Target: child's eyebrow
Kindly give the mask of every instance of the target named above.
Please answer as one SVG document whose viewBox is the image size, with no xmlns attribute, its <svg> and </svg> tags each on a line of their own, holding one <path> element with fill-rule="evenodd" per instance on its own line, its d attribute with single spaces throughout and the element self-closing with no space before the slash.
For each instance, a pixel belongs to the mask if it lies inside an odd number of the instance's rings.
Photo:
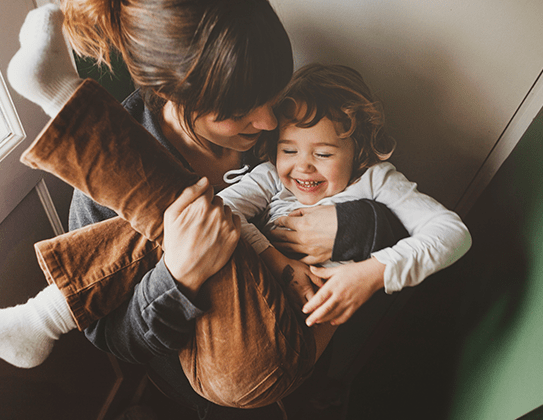
<svg viewBox="0 0 543 420">
<path fill-rule="evenodd" d="M 325 142 L 321 142 L 317 143 L 313 143 L 314 146 L 326 146 L 336 148 L 340 148 L 340 145 L 336 144 L 329 143 Z M 279 139 L 277 144 L 296 144 L 297 142 L 292 140 L 284 139 Z"/>
</svg>

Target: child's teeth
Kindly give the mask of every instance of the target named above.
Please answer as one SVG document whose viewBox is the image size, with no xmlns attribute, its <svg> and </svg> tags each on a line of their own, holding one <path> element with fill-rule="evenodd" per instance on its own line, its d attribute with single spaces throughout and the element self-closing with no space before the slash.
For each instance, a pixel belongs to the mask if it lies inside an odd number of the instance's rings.
<svg viewBox="0 0 543 420">
<path fill-rule="evenodd" d="M 311 187 L 315 186 L 319 184 L 319 182 L 315 181 L 304 181 L 298 180 L 298 181 L 302 186 L 307 187 Z"/>
</svg>

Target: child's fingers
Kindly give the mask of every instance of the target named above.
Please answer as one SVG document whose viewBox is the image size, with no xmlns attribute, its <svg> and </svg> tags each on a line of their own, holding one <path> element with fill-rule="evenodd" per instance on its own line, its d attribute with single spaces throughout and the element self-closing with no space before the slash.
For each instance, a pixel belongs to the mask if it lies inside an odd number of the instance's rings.
<svg viewBox="0 0 543 420">
<path fill-rule="evenodd" d="M 312 274 L 311 279 L 315 285 L 316 285 L 320 288 L 321 287 L 325 284 L 325 281 L 329 279 L 332 275 L 329 268 L 313 266 L 309 266 L 309 267 Z"/>
<path fill-rule="evenodd" d="M 322 315 L 316 322 L 321 323 L 329 322 L 332 326 L 337 326 L 344 323 L 351 317 L 354 312 L 350 308 L 342 306 L 340 302 L 337 302 L 336 305 L 331 305 L 333 308 L 328 312 Z"/>
<path fill-rule="evenodd" d="M 347 310 L 344 310 L 338 314 L 332 319 L 330 319 L 330 324 L 336 326 L 344 323 L 352 316 L 352 312 Z"/>
<path fill-rule="evenodd" d="M 295 280 L 291 282 L 289 286 L 298 298 L 299 303 L 301 308 L 305 304 L 312 299 L 315 294 L 312 284 L 310 280 L 310 276 L 304 273 L 301 281 Z"/>
<path fill-rule="evenodd" d="M 317 287 L 321 288 L 325 283 L 322 278 L 316 275 L 312 272 L 311 271 L 308 276 L 313 284 L 315 284 Z"/>
<path fill-rule="evenodd" d="M 312 313 L 314 311 L 319 307 L 325 303 L 332 295 L 331 291 L 325 290 L 321 288 L 310 301 L 309 301 L 303 306 L 302 311 L 306 314 Z"/>
<path fill-rule="evenodd" d="M 330 319 L 334 318 L 333 314 L 338 304 L 334 299 L 329 299 L 315 310 L 306 320 L 306 324 L 310 327 L 315 324 L 319 324 L 325 322 Z M 317 293 L 316 296 L 317 297 L 319 293 Z"/>
<path fill-rule="evenodd" d="M 315 296 L 315 292 L 311 289 L 313 288 L 309 288 L 305 291 L 304 295 L 305 301 L 308 302 Z"/>
</svg>

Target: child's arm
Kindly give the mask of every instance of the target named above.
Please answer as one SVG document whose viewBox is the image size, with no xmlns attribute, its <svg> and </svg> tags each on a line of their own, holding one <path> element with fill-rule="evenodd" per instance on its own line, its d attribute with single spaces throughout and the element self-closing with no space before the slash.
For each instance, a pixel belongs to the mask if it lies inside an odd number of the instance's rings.
<svg viewBox="0 0 543 420">
<path fill-rule="evenodd" d="M 416 184 L 409 181 L 389 163 L 382 163 L 368 169 L 368 181 L 372 189 L 372 199 L 384 204 L 396 215 L 406 229 L 410 236 L 401 240 L 394 246 L 372 253 L 373 257 L 386 266 L 384 274 L 384 286 L 387 293 L 398 291 L 404 287 L 417 285 L 430 275 L 452 264 L 465 254 L 471 245 L 471 237 L 467 228 L 458 215 L 447 209 L 433 198 L 419 192 Z"/>
<path fill-rule="evenodd" d="M 315 294 L 313 283 L 319 284 L 320 280 L 316 275 L 312 273 L 309 266 L 299 261 L 288 258 L 275 248 L 271 246 L 264 250 L 260 255 L 276 279 L 282 282 L 286 287 L 287 298 L 302 308 Z"/>
<path fill-rule="evenodd" d="M 280 187 L 279 181 L 272 163 L 263 163 L 254 168 L 251 172 L 242 177 L 240 181 L 220 191 L 217 195 L 223 199 L 224 204 L 229 206 L 233 213 L 237 214 L 241 220 L 242 237 L 260 254 L 270 246 L 270 242 L 259 230 L 256 226 L 248 222 L 248 220 L 264 212 L 274 196 Z"/>
<path fill-rule="evenodd" d="M 329 268 L 312 268 L 313 273 L 328 281 L 322 286 L 313 299 L 304 306 L 304 312 L 311 314 L 306 321 L 310 324 L 331 321 L 335 324 L 343 323 L 376 291 L 383 287 L 387 293 L 398 291 L 404 287 L 417 285 L 431 274 L 454 263 L 468 250 L 471 244 L 471 237 L 465 225 L 455 213 L 448 210 L 434 199 L 417 191 L 416 184 L 410 182 L 390 164 L 384 163 L 370 168 L 361 180 L 359 186 L 361 191 L 369 189 L 371 198 L 386 205 L 398 218 L 411 236 L 401 240 L 395 245 L 372 253 L 372 258 L 365 261 Z"/>
<path fill-rule="evenodd" d="M 314 295 L 312 280 L 317 281 L 316 277 L 310 271 L 308 266 L 301 262 L 288 258 L 271 245 L 267 238 L 262 234 L 258 228 L 246 220 L 264 212 L 275 194 L 282 188 L 273 165 L 269 163 L 265 163 L 258 166 L 245 176 L 237 183 L 225 189 L 218 194 L 223 200 L 241 220 L 241 235 L 255 250 L 261 257 L 276 279 L 284 283 L 288 298 L 301 307 Z"/>
</svg>

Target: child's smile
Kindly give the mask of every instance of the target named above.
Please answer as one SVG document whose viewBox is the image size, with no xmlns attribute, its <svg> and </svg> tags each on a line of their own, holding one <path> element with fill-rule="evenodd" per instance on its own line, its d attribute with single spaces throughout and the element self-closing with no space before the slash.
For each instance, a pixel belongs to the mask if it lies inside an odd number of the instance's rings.
<svg viewBox="0 0 543 420">
<path fill-rule="evenodd" d="M 344 190 L 349 184 L 352 172 L 354 148 L 353 141 L 349 138 L 340 138 L 336 131 L 334 123 L 327 118 L 323 118 L 318 124 L 309 128 L 303 128 L 297 127 L 293 124 L 281 127 L 277 151 L 277 159 L 276 166 L 280 179 L 287 189 L 293 193 L 302 204 L 311 205 L 326 197 L 332 196 Z"/>
<path fill-rule="evenodd" d="M 301 179 L 294 179 L 294 184 L 298 191 L 298 193 L 294 191 L 287 187 L 298 199 L 298 200 L 304 204 L 315 204 L 308 201 L 314 201 L 309 197 L 324 197 L 325 195 L 319 193 L 326 190 L 326 181 L 305 180 Z"/>
<path fill-rule="evenodd" d="M 300 188 L 305 189 L 309 189 L 313 190 L 320 185 L 322 185 L 324 181 L 310 181 L 297 179 L 296 181 Z"/>
</svg>

